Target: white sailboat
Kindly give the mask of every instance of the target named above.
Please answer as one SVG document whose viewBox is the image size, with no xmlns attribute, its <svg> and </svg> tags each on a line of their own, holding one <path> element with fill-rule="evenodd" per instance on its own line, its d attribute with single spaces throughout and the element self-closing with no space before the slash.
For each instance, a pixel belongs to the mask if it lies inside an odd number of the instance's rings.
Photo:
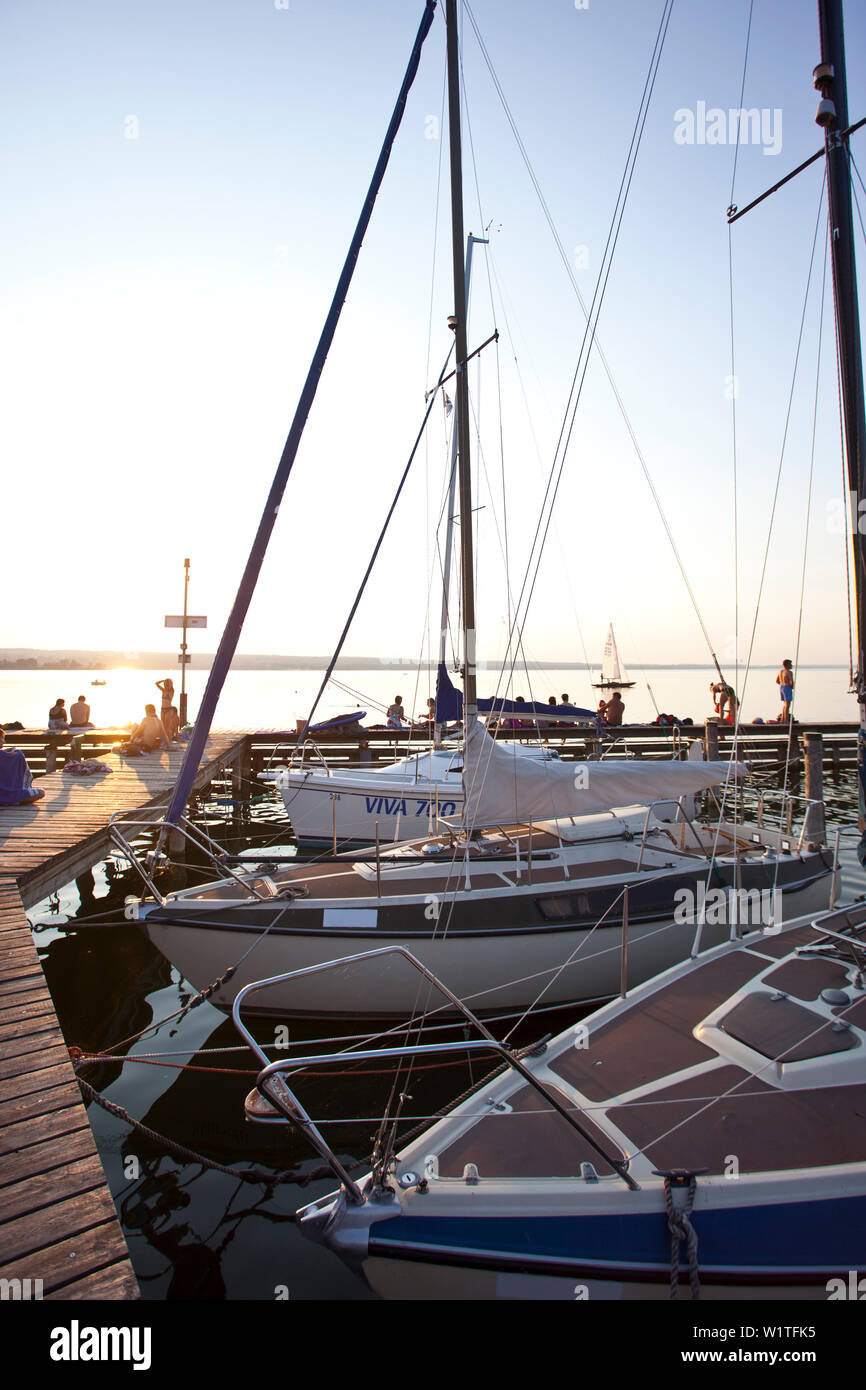
<svg viewBox="0 0 866 1390">
<path fill-rule="evenodd" d="M 600 678 L 599 682 L 593 682 L 593 688 L 600 689 L 615 689 L 630 688 L 636 683 L 629 679 L 626 669 L 619 656 L 612 623 L 609 627 L 602 660 Z"/>
<path fill-rule="evenodd" d="M 550 1005 L 607 994 L 618 986 L 620 944 L 628 938 L 631 979 L 647 978 L 691 950 L 694 916 L 680 907 L 699 902 L 706 887 L 719 888 L 726 909 L 704 923 L 706 946 L 728 932 L 727 890 L 770 895 L 773 922 L 827 906 L 836 880 L 834 857 L 803 822 L 798 839 L 763 825 L 716 815 L 701 821 L 690 816 L 684 798 L 737 780 L 743 769 L 716 763 L 674 760 L 574 763 L 520 756 L 491 738 L 477 717 L 476 673 L 472 658 L 464 660 L 463 820 L 444 836 L 426 834 L 431 798 L 394 795 L 403 822 L 419 821 L 419 836 L 391 849 L 290 870 L 266 864 L 201 887 L 163 895 L 153 874 L 159 859 L 140 867 L 148 892 L 136 911 L 154 945 L 217 1004 L 228 1009 L 242 989 L 264 974 L 286 977 L 256 1001 L 263 1012 L 348 1016 L 402 1016 L 413 1008 L 418 986 L 411 969 L 360 974 L 349 967 L 312 986 L 295 970 L 314 971 L 346 951 L 388 943 L 408 949 L 462 998 L 472 997 L 481 1012 L 526 1007 L 541 996 Z M 457 31 L 454 0 L 447 0 L 454 304 L 465 305 Z M 458 371 L 456 391 L 460 516 L 472 516 L 466 371 Z M 474 653 L 475 623 L 471 525 L 460 527 L 464 653 Z M 468 360 L 465 315 L 454 317 L 457 363 Z M 176 812 L 185 792 L 179 783 L 167 819 L 192 834 Z"/>
</svg>

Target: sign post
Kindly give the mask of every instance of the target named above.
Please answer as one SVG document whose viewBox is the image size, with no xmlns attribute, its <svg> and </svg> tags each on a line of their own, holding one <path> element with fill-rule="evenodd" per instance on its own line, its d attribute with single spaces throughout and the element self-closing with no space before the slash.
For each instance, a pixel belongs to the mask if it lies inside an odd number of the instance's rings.
<svg viewBox="0 0 866 1390">
<path fill-rule="evenodd" d="M 190 561 L 187 557 L 184 561 L 185 574 L 184 585 L 184 610 L 182 615 L 165 615 L 165 628 L 182 628 L 182 637 L 178 661 L 181 666 L 181 689 L 179 705 L 179 720 L 182 727 L 187 723 L 187 694 L 185 686 L 186 668 L 190 660 L 187 644 L 187 631 L 188 627 L 207 628 L 207 616 L 192 616 L 188 614 L 188 590 Z"/>
</svg>

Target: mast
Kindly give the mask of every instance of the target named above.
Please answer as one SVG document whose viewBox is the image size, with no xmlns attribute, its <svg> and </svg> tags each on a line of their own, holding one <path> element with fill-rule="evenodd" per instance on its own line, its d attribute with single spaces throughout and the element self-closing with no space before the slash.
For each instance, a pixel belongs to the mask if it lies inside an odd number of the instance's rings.
<svg viewBox="0 0 866 1390">
<path fill-rule="evenodd" d="M 211 669 L 192 736 L 169 804 L 159 842 L 161 848 L 169 826 L 177 825 L 184 812 L 208 737 L 220 694 L 234 656 L 276 519 L 344 304 L 405 109 L 409 93 L 418 70 L 422 47 L 433 22 L 436 0 L 427 0 L 397 100 L 323 329 L 317 344 L 229 618 Z"/>
<path fill-rule="evenodd" d="M 455 416 L 455 426 L 452 432 L 450 475 L 446 517 L 446 535 L 443 562 L 443 587 L 440 626 L 440 635 L 437 671 L 443 667 L 446 661 L 450 590 L 450 576 L 457 474 L 458 441 L 457 420 Z M 473 249 L 475 244 L 488 244 L 487 238 L 479 238 L 470 233 L 467 238 L 465 266 L 466 296 L 465 303 L 468 328 L 469 295 Z M 434 747 L 441 746 L 443 724 L 437 721 L 434 726 Z"/>
<path fill-rule="evenodd" d="M 866 422 L 853 225 L 848 138 L 839 133 L 849 128 L 843 22 L 841 0 L 818 0 L 822 63 L 813 72 L 814 85 L 822 95 L 815 121 L 824 128 L 830 226 L 830 239 L 847 471 L 850 503 L 857 626 L 857 670 L 855 682 L 859 706 L 858 765 L 860 829 L 866 831 L 866 662 L 863 655 L 866 636 L 866 540 L 860 530 L 861 512 L 866 494 Z M 857 847 L 860 863 L 866 867 L 866 832 Z"/>
<path fill-rule="evenodd" d="M 459 85 L 460 81 L 456 0 L 446 0 L 447 51 L 453 268 L 455 312 L 453 322 L 456 338 L 456 423 L 461 556 L 464 680 L 463 721 L 464 735 L 477 715 L 475 610 L 469 434 L 468 386 L 466 363 L 468 353 L 466 323 L 466 296 L 462 194 L 462 170 Z"/>
</svg>

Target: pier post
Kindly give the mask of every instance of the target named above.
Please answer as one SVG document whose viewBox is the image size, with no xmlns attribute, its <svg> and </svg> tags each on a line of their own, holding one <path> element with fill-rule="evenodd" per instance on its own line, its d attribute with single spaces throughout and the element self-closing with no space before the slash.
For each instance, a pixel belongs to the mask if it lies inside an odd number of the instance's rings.
<svg viewBox="0 0 866 1390">
<path fill-rule="evenodd" d="M 46 774 L 53 773 L 56 769 L 56 753 L 57 751 L 56 744 L 53 740 L 45 745 L 45 770 Z"/>
<path fill-rule="evenodd" d="M 825 811 L 823 801 L 823 737 L 821 733 L 804 733 L 806 777 L 805 793 L 807 800 L 821 803 L 807 808 L 804 830 L 804 840 L 819 843 L 825 843 L 826 839 Z"/>
<path fill-rule="evenodd" d="M 831 751 L 832 761 L 832 777 L 834 784 L 838 785 L 841 780 L 842 769 L 841 762 L 841 751 L 838 745 L 834 744 Z"/>
<path fill-rule="evenodd" d="M 705 727 L 705 732 L 704 749 L 706 761 L 717 761 L 719 756 L 719 726 L 717 722 L 713 720 L 707 720 Z"/>
</svg>

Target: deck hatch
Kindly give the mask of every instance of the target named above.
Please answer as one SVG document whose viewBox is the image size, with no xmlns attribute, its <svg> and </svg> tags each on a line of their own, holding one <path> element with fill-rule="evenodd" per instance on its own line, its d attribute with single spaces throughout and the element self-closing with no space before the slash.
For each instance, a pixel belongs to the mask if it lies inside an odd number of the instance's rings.
<svg viewBox="0 0 866 1390">
<path fill-rule="evenodd" d="M 720 1020 L 718 1026 L 729 1035 L 768 1058 L 777 1059 L 785 1063 L 811 1059 L 849 1050 L 860 1045 L 857 1034 L 849 1028 L 840 1029 L 822 1015 L 785 997 L 777 997 L 764 989 L 749 994 Z"/>
</svg>

